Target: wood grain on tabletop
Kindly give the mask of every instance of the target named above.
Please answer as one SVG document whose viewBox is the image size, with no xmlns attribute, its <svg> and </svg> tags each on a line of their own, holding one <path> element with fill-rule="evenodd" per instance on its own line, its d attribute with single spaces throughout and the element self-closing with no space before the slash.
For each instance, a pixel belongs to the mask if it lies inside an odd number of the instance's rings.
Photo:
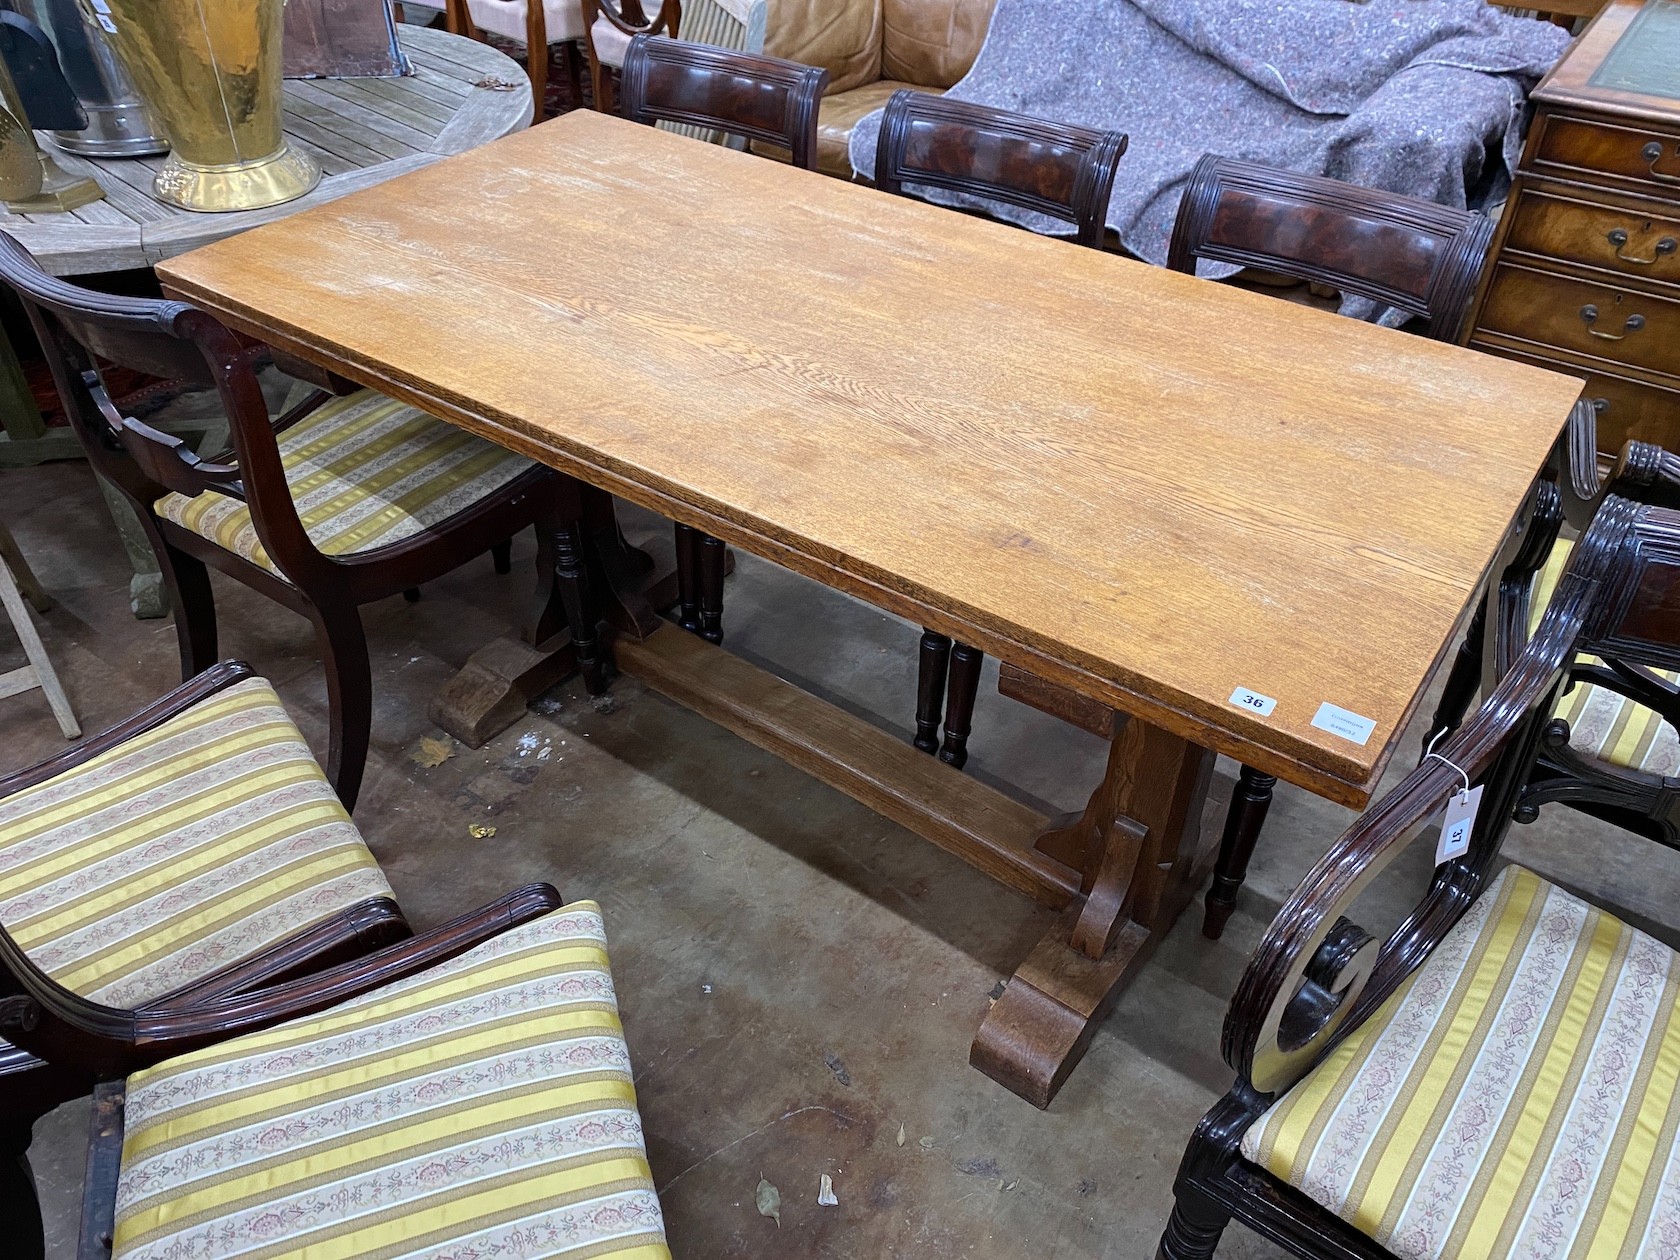
<svg viewBox="0 0 1680 1260">
<path fill-rule="evenodd" d="M 1173 273 L 583 111 L 160 266 L 165 285 L 241 326 L 687 522 L 1347 804 L 1361 805 L 1581 389 L 1569 378 Z M 1375 732 L 1363 746 L 1311 724 L 1324 702 L 1372 719 Z M 1269 717 L 1241 713 L 1228 700 L 1237 687 L 1277 700 Z"/>
</svg>

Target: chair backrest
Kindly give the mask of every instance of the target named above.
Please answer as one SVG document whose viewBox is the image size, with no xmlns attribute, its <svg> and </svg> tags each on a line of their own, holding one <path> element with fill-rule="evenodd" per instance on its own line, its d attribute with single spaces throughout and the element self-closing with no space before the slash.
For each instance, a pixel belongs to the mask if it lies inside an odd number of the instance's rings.
<svg viewBox="0 0 1680 1260">
<path fill-rule="evenodd" d="M 625 62 L 621 90 L 622 111 L 629 120 L 646 124 L 672 122 L 790 148 L 794 164 L 814 171 L 817 154 L 817 114 L 828 71 L 767 56 L 737 52 L 695 43 L 640 35 L 633 39 Z"/>
<path fill-rule="evenodd" d="M 1369 298 L 1427 320 L 1426 335 L 1444 341 L 1459 341 L 1495 229 L 1487 216 L 1393 193 L 1210 154 L 1202 158 L 1192 173 L 1179 210 L 1167 265 L 1193 275 L 1199 258 L 1267 270 Z"/>
<path fill-rule="evenodd" d="M 1680 613 L 1680 513 L 1611 494 L 1576 548 L 1535 633 L 1511 668 L 1468 721 L 1352 825 L 1298 883 L 1251 958 L 1228 1010 L 1223 1039 L 1225 1060 L 1260 1094 L 1286 1090 L 1397 988 L 1423 962 L 1486 887 L 1559 691 L 1580 652 L 1596 645 L 1627 645 L 1635 654 L 1667 659 Z M 1483 787 L 1467 852 L 1439 864 L 1422 901 L 1386 939 L 1371 936 L 1349 919 L 1363 890 L 1411 844 L 1424 839 L 1467 777 Z"/>
<path fill-rule="evenodd" d="M 895 93 L 885 109 L 878 142 L 875 183 L 883 191 L 902 195 L 906 184 L 964 193 L 1036 211 L 1073 225 L 1080 245 L 1102 247 L 1106 213 L 1119 162 L 1128 144 L 1126 135 L 1038 119 L 998 109 L 906 89 Z"/>
<path fill-rule="evenodd" d="M 215 491 L 249 501 L 259 536 L 276 560 L 318 558 L 303 529 L 287 487 L 268 410 L 248 352 L 232 332 L 206 312 L 183 302 L 116 296 L 89 290 L 46 274 L 24 246 L 0 230 L 0 280 L 18 295 L 45 353 L 69 420 L 93 466 L 132 502 L 145 521 L 151 519 L 151 504 L 167 490 L 189 495 Z M 204 462 L 179 439 L 120 413 L 98 375 L 101 361 L 153 376 L 216 389 L 228 419 L 238 465 Z"/>
</svg>

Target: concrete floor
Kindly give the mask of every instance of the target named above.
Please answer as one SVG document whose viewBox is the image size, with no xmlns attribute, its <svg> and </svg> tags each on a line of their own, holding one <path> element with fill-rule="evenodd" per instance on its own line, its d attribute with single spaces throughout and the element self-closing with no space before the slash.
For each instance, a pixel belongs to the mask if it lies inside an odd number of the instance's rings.
<svg viewBox="0 0 1680 1260">
<path fill-rule="evenodd" d="M 1202 940 L 1197 913 L 1186 916 L 1121 1004 L 1050 1111 L 1042 1114 L 967 1066 L 968 1047 L 991 994 L 1047 927 L 1049 916 L 941 852 L 628 679 L 599 704 L 564 684 L 482 751 L 464 749 L 431 770 L 416 762 L 428 698 L 473 651 L 506 627 L 530 578 L 531 539 L 519 540 L 515 576 L 494 577 L 488 557 L 427 588 L 417 606 L 395 599 L 365 610 L 377 688 L 374 744 L 357 819 L 415 926 L 429 925 L 539 878 L 603 904 L 656 1180 L 677 1257 L 1142 1257 L 1153 1253 L 1186 1134 L 1231 1079 L 1218 1054 L 1219 1022 L 1247 955 L 1296 879 L 1353 815 L 1283 785 L 1239 907 L 1222 943 Z M 178 682 L 173 626 L 128 615 L 123 554 L 87 467 L 63 464 L 5 473 L 0 512 L 57 602 L 40 627 L 87 730 L 121 718 Z M 915 628 L 745 556 L 728 587 L 729 645 L 896 731 L 910 728 Z M 1559 810 L 1513 836 L 1506 853 L 1672 937 L 1680 921 L 1680 856 Z M 998 696 L 989 676 L 980 700 L 971 770 L 1058 809 L 1077 809 L 1101 773 L 1100 742 Z M 312 742 L 324 743 L 325 689 L 305 622 L 219 577 L 223 655 L 247 658 L 269 677 Z M 33 1156 L 49 1218 L 49 1255 L 72 1256 L 87 1108 L 68 1104 L 38 1126 Z M 39 692 L 0 702 L 0 774 L 63 747 Z M 1367 925 L 1375 928 L 1423 884 L 1429 855 L 1419 851 Z M 755 1212 L 753 1191 L 762 1174 L 781 1189 L 781 1227 Z M 1219 1254 L 1231 1260 L 1280 1254 L 1234 1227 Z M 1236 768 L 1222 760 L 1207 818 L 1217 827 Z M 14 641 L 0 629 L 0 672 L 22 661 Z M 831 1174 L 840 1206 L 817 1206 L 820 1174 Z M 472 823 L 494 825 L 494 838 L 472 839 Z"/>
</svg>

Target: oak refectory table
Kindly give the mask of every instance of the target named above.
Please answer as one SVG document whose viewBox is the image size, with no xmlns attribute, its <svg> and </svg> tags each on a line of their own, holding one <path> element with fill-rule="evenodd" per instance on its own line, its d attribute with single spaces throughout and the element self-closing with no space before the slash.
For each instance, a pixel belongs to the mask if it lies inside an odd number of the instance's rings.
<svg viewBox="0 0 1680 1260">
<path fill-rule="evenodd" d="M 1056 822 L 670 623 L 615 642 L 618 666 L 1041 902 L 1066 911 L 986 1016 L 971 1054 L 975 1065 L 1038 1105 L 1047 1105 L 1108 1009 L 1205 878 L 1213 855 L 1198 826 L 1216 751 L 1351 807 L 1364 806 L 1580 392 L 1578 381 L 1173 273 L 594 113 L 574 113 L 384 185 L 161 264 L 165 288 L 289 353 L 395 395 L 608 491 L 1072 688 L 1126 716 L 1085 814 Z"/>
</svg>

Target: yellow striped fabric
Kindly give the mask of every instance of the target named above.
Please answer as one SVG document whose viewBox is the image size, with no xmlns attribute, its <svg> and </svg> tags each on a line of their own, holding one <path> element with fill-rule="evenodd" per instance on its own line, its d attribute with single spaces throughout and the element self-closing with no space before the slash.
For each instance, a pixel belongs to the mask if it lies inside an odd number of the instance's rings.
<svg viewBox="0 0 1680 1260">
<path fill-rule="evenodd" d="M 652 1184 L 598 907 L 582 901 L 515 929 L 439 967 L 323 1013 L 176 1059 L 129 1078 L 113 1260 L 393 1257 L 613 1257 L 623 1260 L 668 1260 L 661 1213 Z"/>
<path fill-rule="evenodd" d="M 252 678 L 227 688 L 156 728 L 42 784 L 0 800 L 0 920 L 20 947 L 52 977 L 81 996 L 122 1008 L 141 1005 L 268 948 L 362 901 L 392 895 L 383 875 L 268 683 Z"/>
<path fill-rule="evenodd" d="M 347 556 L 395 543 L 435 526 L 476 504 L 533 466 L 529 460 L 373 391 L 369 390 L 329 401 L 278 437 L 280 456 L 301 523 L 316 549 L 329 556 Z M 207 491 L 191 498 L 174 492 L 157 500 L 153 509 L 162 517 L 283 578 L 257 535 L 248 505 L 229 496 Z"/>
<path fill-rule="evenodd" d="M 1607 1260 L 1680 1255 L 1680 1013 L 1680 961 L 1669 948 L 1520 868 L 1508 867 L 1399 993 L 1271 1108 L 1243 1137 L 1242 1153 L 1406 1260 L 1442 1257 Z"/>
<path fill-rule="evenodd" d="M 1616 766 L 1668 777 L 1680 776 L 1680 734 L 1654 711 L 1612 690 L 1588 684 L 1578 684 L 1561 697 L 1554 715 L 1570 723 L 1570 745 L 1579 754 Z M 1529 632 L 1533 634 L 1566 566 L 1573 546 L 1568 540 L 1558 542 L 1538 576 L 1531 596 Z M 1680 681 L 1680 673 L 1659 671 L 1670 682 Z M 1597 658 L 1586 656 L 1583 662 L 1600 663 Z"/>
</svg>

